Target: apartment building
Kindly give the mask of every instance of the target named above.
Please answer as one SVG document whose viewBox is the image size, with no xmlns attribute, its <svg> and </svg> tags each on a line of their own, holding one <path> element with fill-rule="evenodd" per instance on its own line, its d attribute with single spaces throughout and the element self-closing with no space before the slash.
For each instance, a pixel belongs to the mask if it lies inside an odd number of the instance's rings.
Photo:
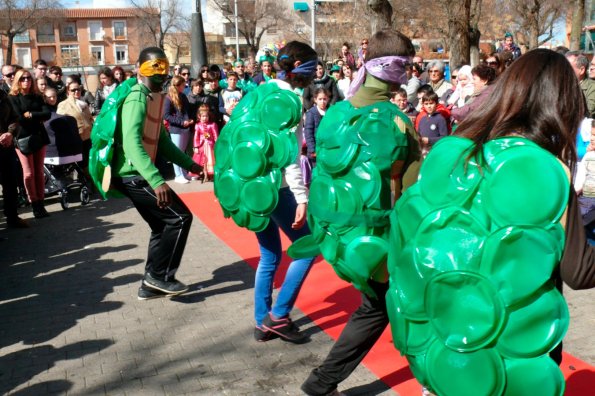
<svg viewBox="0 0 595 396">
<path fill-rule="evenodd" d="M 44 59 L 51 65 L 58 65 L 63 67 L 131 65 L 135 62 L 141 49 L 148 45 L 154 45 L 154 40 L 147 27 L 149 23 L 158 27 L 159 12 L 155 9 L 146 9 L 142 11 L 135 8 L 102 8 L 92 9 L 77 8 L 73 9 L 52 10 L 52 15 L 32 28 L 14 38 L 12 62 L 29 68 L 36 59 Z M 7 50 L 7 38 L 3 36 L 1 43 L 2 64 Z"/>
</svg>

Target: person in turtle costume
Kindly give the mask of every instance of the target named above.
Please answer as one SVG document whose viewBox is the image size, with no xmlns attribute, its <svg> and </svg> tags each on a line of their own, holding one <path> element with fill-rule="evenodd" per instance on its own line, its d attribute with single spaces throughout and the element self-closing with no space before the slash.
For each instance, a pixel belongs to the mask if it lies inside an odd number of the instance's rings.
<svg viewBox="0 0 595 396">
<path fill-rule="evenodd" d="M 389 323 L 384 297 L 388 288 L 387 261 L 390 211 L 393 203 L 409 185 L 416 181 L 420 157 L 419 141 L 408 117 L 390 102 L 390 92 L 406 82 L 406 71 L 416 51 L 409 38 L 394 30 L 383 30 L 376 33 L 369 39 L 370 49 L 368 60 L 353 82 L 348 93 L 348 100 L 337 103 L 328 110 L 317 131 L 317 165 L 314 170 L 310 191 L 309 222 L 313 234 L 295 242 L 288 253 L 294 256 L 309 255 L 320 251 L 341 278 L 351 283 L 362 292 L 362 304 L 351 316 L 339 338 L 321 365 L 313 370 L 301 388 L 307 395 L 327 395 L 337 391 L 337 385 L 349 376 L 373 346 Z"/>
<path fill-rule="evenodd" d="M 318 53 L 304 43 L 292 40 L 279 53 L 278 63 L 280 68 L 277 78 L 259 86 L 243 98 L 234 109 L 215 146 L 216 165 L 214 183 L 215 193 L 226 217 L 231 217 L 236 224 L 255 232 L 261 255 L 255 277 L 254 297 L 255 341 L 264 342 L 278 337 L 288 342 L 301 343 L 308 341 L 308 337 L 291 320 L 290 313 L 303 283 L 314 261 L 315 254 L 303 256 L 291 262 L 275 302 L 272 297 L 274 279 L 283 255 L 280 234 L 281 230 L 292 242 L 311 233 L 306 221 L 308 198 L 299 163 L 299 144 L 302 140 L 300 128 L 296 128 L 301 117 L 301 101 L 296 93 L 312 81 Z"/>
<path fill-rule="evenodd" d="M 164 98 L 161 92 L 170 66 L 164 51 L 156 47 L 150 47 L 142 50 L 139 56 L 138 80 L 130 79 L 120 85 L 107 99 L 94 125 L 92 132 L 92 147 L 90 155 L 90 173 L 97 187 L 104 197 L 111 195 L 123 195 L 128 197 L 151 229 L 151 234 L 144 276 L 137 297 L 142 300 L 169 295 L 176 295 L 187 291 L 188 287 L 176 279 L 175 274 L 180 264 L 192 221 L 192 214 L 183 202 L 167 184 L 154 163 L 159 155 L 194 173 L 201 173 L 202 168 L 173 144 L 163 125 L 162 119 Z"/>
<path fill-rule="evenodd" d="M 386 297 L 394 344 L 407 359 L 417 380 L 439 396 L 504 395 L 523 395 L 562 396 L 565 387 L 564 378 L 557 365 L 561 363 L 561 343 L 569 324 L 568 308 L 562 294 L 562 280 L 574 288 L 595 287 L 595 255 L 586 241 L 570 176 L 576 162 L 576 135 L 586 110 L 579 84 L 568 61 L 561 55 L 547 49 L 535 49 L 516 60 L 497 82 L 493 94 L 481 108 L 464 120 L 454 136 L 445 138 L 433 147 L 421 167 L 419 181 L 405 192 L 391 215 L 389 262 L 390 287 Z"/>
</svg>

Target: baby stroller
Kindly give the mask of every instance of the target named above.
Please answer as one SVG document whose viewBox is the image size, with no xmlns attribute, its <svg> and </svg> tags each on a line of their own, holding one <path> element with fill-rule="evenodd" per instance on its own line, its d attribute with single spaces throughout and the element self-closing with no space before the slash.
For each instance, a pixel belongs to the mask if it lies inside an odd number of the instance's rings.
<svg viewBox="0 0 595 396">
<path fill-rule="evenodd" d="M 67 115 L 54 115 L 44 124 L 51 143 L 47 147 L 44 161 L 45 183 L 45 196 L 59 195 L 61 206 L 65 211 L 69 206 L 69 193 L 78 190 L 82 206 L 88 204 L 90 200 L 90 192 L 85 175 L 78 162 L 82 161 L 83 157 L 82 153 L 83 147 L 78 131 L 77 123 L 75 118 Z"/>
</svg>

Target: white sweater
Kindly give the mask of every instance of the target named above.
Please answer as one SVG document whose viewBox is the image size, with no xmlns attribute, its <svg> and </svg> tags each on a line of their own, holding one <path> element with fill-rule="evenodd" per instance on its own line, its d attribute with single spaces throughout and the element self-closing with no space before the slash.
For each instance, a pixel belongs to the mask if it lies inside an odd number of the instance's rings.
<svg viewBox="0 0 595 396">
<path fill-rule="evenodd" d="M 295 198 L 297 204 L 306 203 L 308 202 L 308 193 L 304 183 L 299 160 L 299 153 L 294 162 L 285 168 L 284 173 L 284 178 L 282 187 L 289 187 Z M 293 91 L 293 89 L 290 84 L 284 81 L 276 79 L 272 79 L 267 83 L 275 83 L 282 89 Z M 302 142 L 303 140 L 302 132 L 300 128 L 294 127 L 294 133 L 296 134 L 297 142 Z"/>
</svg>

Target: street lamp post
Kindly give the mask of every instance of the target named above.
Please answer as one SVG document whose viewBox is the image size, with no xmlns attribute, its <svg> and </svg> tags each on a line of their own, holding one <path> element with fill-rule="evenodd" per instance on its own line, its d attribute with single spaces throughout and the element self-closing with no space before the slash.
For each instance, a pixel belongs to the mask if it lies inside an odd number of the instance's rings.
<svg viewBox="0 0 595 396">
<path fill-rule="evenodd" d="M 236 60 L 240 60 L 239 45 L 239 36 L 238 21 L 238 17 L 237 0 L 234 0 L 234 6 L 235 26 L 235 30 L 236 50 Z"/>
<path fill-rule="evenodd" d="M 311 17 L 311 46 L 314 50 L 316 47 L 316 0 L 312 0 Z"/>
<path fill-rule="evenodd" d="M 207 50 L 201 11 L 201 0 L 196 0 L 196 6 L 195 11 L 192 15 L 191 42 L 191 54 L 192 74 L 197 77 L 201 66 L 207 64 Z"/>
</svg>

